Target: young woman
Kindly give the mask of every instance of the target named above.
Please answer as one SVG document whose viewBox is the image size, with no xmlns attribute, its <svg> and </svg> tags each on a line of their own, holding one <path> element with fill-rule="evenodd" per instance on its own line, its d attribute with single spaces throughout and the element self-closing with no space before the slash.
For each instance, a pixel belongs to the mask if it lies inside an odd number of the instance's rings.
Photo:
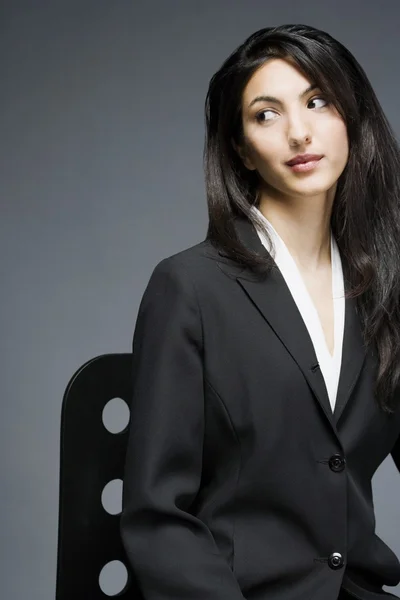
<svg viewBox="0 0 400 600">
<path fill-rule="evenodd" d="M 211 80 L 206 101 L 205 171 L 210 225 L 205 240 L 161 261 L 154 269 L 140 305 L 133 341 L 134 381 L 121 522 L 122 540 L 139 587 L 145 600 L 329 600 L 351 597 L 366 600 L 393 597 L 382 588 L 400 583 L 400 562 L 391 548 L 376 535 L 371 480 L 376 469 L 390 453 L 400 470 L 400 309 L 400 153 L 395 138 L 363 69 L 345 47 L 326 33 L 302 24 L 258 30 L 230 55 Z"/>
</svg>

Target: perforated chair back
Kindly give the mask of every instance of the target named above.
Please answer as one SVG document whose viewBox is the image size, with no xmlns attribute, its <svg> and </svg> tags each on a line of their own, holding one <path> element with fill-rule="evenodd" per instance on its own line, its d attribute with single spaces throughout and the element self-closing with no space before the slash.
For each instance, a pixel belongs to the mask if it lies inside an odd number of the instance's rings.
<svg viewBox="0 0 400 600">
<path fill-rule="evenodd" d="M 71 378 L 65 391 L 62 403 L 61 426 L 58 543 L 56 593 L 56 600 L 103 600 L 111 596 L 102 591 L 99 581 L 100 572 L 110 561 L 120 561 L 125 565 L 128 575 L 127 583 L 120 592 L 110 597 L 127 598 L 134 600 L 141 599 L 122 544 L 119 527 L 120 514 L 110 514 L 103 506 L 102 495 L 105 485 L 116 479 L 123 480 L 123 475 L 129 423 L 118 433 L 111 433 L 103 423 L 103 412 L 106 405 L 111 399 L 120 398 L 129 406 L 132 386 L 132 354 L 107 354 L 93 358 L 80 367 Z"/>
</svg>

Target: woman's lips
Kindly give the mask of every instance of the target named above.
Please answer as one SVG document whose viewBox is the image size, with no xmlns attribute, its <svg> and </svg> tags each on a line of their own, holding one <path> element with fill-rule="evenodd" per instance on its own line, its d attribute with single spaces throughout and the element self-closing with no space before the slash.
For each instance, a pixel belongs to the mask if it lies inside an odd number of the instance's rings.
<svg viewBox="0 0 400 600">
<path fill-rule="evenodd" d="M 320 159 L 308 161 L 306 162 L 296 164 L 292 166 L 288 165 L 287 165 L 292 171 L 297 172 L 307 172 L 313 170 L 320 162 L 322 158 L 322 156 Z"/>
</svg>

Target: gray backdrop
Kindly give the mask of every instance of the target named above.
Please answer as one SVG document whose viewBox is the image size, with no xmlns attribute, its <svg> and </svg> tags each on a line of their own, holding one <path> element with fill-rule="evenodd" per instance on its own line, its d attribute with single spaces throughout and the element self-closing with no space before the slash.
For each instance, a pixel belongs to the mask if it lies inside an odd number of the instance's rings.
<svg viewBox="0 0 400 600">
<path fill-rule="evenodd" d="M 285 23 L 306 23 L 329 31 L 353 52 L 365 69 L 396 132 L 400 131 L 399 35 L 400 3 L 396 0 L 374 2 L 365 0 L 325 1 L 211 0 L 130 1 L 126 0 L 0 1 L 0 66 L 1 330 L 1 522 L 1 596 L 10 600 L 42 600 L 54 598 L 56 570 L 60 409 L 64 389 L 72 373 L 89 358 L 107 352 L 129 352 L 138 306 L 152 269 L 159 260 L 205 238 L 207 216 L 202 167 L 203 135 L 203 103 L 209 79 L 229 53 L 257 28 Z M 373 480 L 378 534 L 400 555 L 400 477 L 389 457 L 377 472 Z"/>
</svg>

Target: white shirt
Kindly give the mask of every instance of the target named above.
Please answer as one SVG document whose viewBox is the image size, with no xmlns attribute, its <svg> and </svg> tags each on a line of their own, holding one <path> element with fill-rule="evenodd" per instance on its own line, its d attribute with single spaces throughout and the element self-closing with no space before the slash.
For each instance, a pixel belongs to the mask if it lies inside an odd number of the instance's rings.
<svg viewBox="0 0 400 600">
<path fill-rule="evenodd" d="M 331 406 L 333 411 L 335 406 L 342 356 L 345 308 L 343 273 L 341 259 L 336 241 L 331 231 L 332 290 L 334 313 L 334 352 L 333 357 L 328 348 L 318 312 L 295 261 L 282 239 L 267 218 L 263 215 L 259 209 L 253 206 L 252 210 L 257 212 L 265 224 L 272 238 L 276 252 L 274 260 L 283 276 L 304 321 L 313 344 L 315 351 L 325 382 Z M 268 241 L 260 227 L 255 227 L 261 241 L 268 251 L 271 252 Z"/>
</svg>

